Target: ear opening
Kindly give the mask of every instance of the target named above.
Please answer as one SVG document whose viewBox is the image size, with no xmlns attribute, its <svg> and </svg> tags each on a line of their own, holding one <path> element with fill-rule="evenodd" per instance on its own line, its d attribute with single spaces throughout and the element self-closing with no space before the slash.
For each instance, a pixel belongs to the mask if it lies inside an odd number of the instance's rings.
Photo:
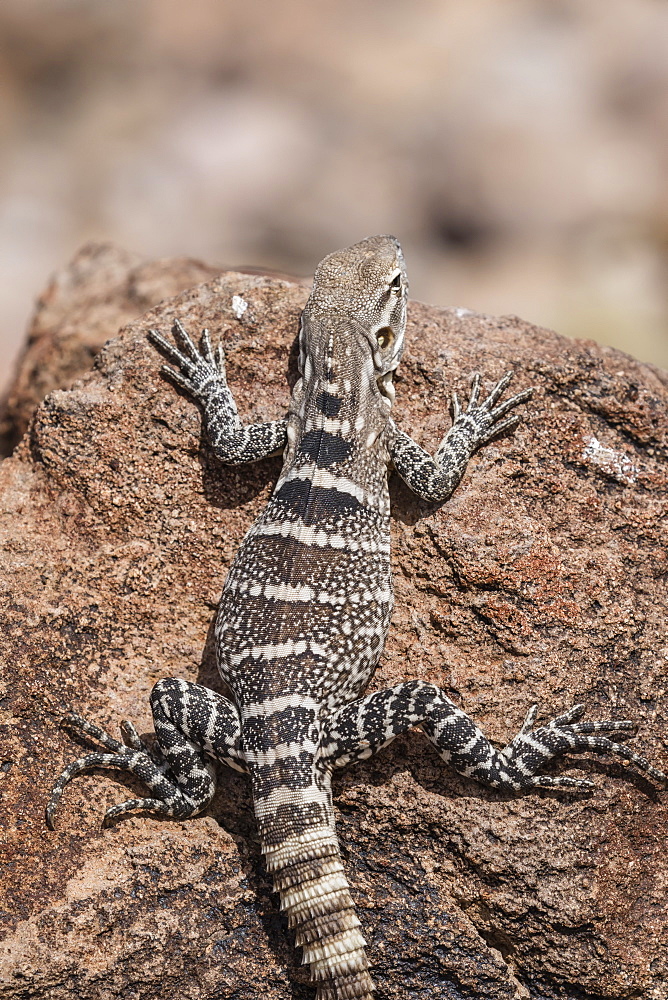
<svg viewBox="0 0 668 1000">
<path fill-rule="evenodd" d="M 394 342 L 394 332 L 389 326 L 385 326 L 376 331 L 376 339 L 381 350 L 385 350 Z"/>
</svg>

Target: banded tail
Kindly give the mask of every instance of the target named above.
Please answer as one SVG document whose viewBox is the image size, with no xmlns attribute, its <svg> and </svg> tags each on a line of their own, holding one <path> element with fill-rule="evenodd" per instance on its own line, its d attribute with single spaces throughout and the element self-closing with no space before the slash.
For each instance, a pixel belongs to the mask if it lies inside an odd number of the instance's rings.
<svg viewBox="0 0 668 1000">
<path fill-rule="evenodd" d="M 317 985 L 316 1000 L 372 1000 L 373 984 L 369 974 L 363 938 L 341 859 L 333 816 L 330 772 L 318 764 L 319 729 L 316 706 L 291 698 L 292 704 L 275 713 L 246 715 L 242 727 L 250 739 L 246 740 L 246 757 L 251 775 L 255 811 L 265 862 L 281 900 L 281 908 L 287 915 L 289 927 L 295 931 L 296 945 L 303 947 L 303 962 L 310 965 L 311 980 Z M 300 715 L 302 737 L 299 743 L 276 740 L 277 715 L 282 715 L 290 710 L 293 726 Z M 254 752 L 248 745 L 253 740 Z"/>
<path fill-rule="evenodd" d="M 317 985 L 317 1000 L 372 1000 L 373 984 L 369 974 L 365 950 L 365 940 L 360 932 L 360 922 L 355 911 L 340 856 L 337 836 L 333 827 L 314 828 L 299 835 L 286 838 L 282 843 L 263 847 L 267 868 L 273 874 L 274 888 L 280 893 L 281 909 L 287 913 L 289 927 L 295 930 L 295 943 L 303 948 L 303 962 L 310 965 L 311 978 Z"/>
</svg>

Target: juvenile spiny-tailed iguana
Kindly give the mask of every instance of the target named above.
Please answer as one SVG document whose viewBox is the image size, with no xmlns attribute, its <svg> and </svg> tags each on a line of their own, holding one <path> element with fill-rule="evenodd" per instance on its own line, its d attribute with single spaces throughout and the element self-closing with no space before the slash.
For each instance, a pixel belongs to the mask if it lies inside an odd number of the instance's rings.
<svg viewBox="0 0 668 1000">
<path fill-rule="evenodd" d="M 662 783 L 666 777 L 647 762 L 604 734 L 633 730 L 632 721 L 580 722 L 584 707 L 576 706 L 535 730 L 536 708 L 531 708 L 518 735 L 502 750 L 495 749 L 467 715 L 435 685 L 415 679 L 363 697 L 383 648 L 392 609 L 388 468 L 391 464 L 414 492 L 428 501 L 441 502 L 455 490 L 475 449 L 518 424 L 519 416 L 510 412 L 532 395 L 529 388 L 499 403 L 512 375 L 506 374 L 481 403 L 478 374 L 465 410 L 453 395 L 453 423 L 433 458 L 397 427 L 391 415 L 394 398 L 392 378 L 403 351 L 408 287 L 402 251 L 395 238 L 379 235 L 327 256 L 318 267 L 299 333 L 299 379 L 293 391 L 287 419 L 243 426 L 227 384 L 222 347 L 213 352 L 207 330 L 198 349 L 178 321 L 172 329 L 176 347 L 154 331 L 149 337 L 176 367 L 162 369 L 201 405 L 209 439 L 218 458 L 227 465 L 254 461 L 283 450 L 284 465 L 268 506 L 248 532 L 232 564 L 221 597 L 216 626 L 217 664 L 234 700 L 176 677 L 156 683 L 150 698 L 159 752 L 146 750 L 131 723 L 123 723 L 124 744 L 74 714 L 67 723 L 96 740 L 110 752 L 92 754 L 71 764 L 57 781 L 46 813 L 50 824 L 65 783 L 86 768 L 108 766 L 133 773 L 147 785 L 152 797 L 127 801 L 108 810 L 107 819 L 135 810 L 151 810 L 181 819 L 199 814 L 211 802 L 216 784 L 212 758 L 249 774 L 262 851 L 321 1000 L 370 1000 L 373 988 L 362 938 L 340 857 L 332 805 L 332 769 L 369 756 L 411 727 L 420 726 L 449 766 L 499 790 L 518 792 L 536 787 L 590 787 L 589 781 L 541 773 L 557 755 L 586 751 L 617 754 Z"/>
</svg>

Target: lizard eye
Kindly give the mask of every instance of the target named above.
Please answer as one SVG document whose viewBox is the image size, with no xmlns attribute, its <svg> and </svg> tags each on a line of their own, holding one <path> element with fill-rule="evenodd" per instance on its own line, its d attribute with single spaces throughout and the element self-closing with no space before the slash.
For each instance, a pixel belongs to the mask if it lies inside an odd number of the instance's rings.
<svg viewBox="0 0 668 1000">
<path fill-rule="evenodd" d="M 377 331 L 376 336 L 379 347 L 383 350 L 392 344 L 394 337 L 393 330 L 389 327 L 383 327 Z"/>
<path fill-rule="evenodd" d="M 401 274 L 397 273 L 390 282 L 390 288 L 397 291 L 401 289 Z"/>
</svg>

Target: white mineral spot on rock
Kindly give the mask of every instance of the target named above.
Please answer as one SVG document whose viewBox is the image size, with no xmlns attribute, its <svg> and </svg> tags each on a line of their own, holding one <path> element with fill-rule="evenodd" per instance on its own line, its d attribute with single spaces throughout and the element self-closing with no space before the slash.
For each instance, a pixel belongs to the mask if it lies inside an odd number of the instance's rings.
<svg viewBox="0 0 668 1000">
<path fill-rule="evenodd" d="M 248 302 L 242 297 L 238 295 L 234 295 L 232 298 L 232 310 L 237 319 L 241 319 L 248 308 Z"/>
<path fill-rule="evenodd" d="M 637 466 L 627 454 L 604 445 L 594 435 L 588 435 L 583 438 L 584 446 L 583 459 L 599 468 L 605 473 L 620 482 L 629 485 L 636 481 L 638 472 Z"/>
</svg>

